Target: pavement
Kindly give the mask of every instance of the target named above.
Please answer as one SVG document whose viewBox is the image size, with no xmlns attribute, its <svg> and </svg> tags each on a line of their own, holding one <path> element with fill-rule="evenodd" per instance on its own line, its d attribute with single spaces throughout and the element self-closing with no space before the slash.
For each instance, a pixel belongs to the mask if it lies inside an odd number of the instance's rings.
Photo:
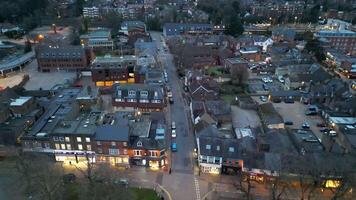
<svg viewBox="0 0 356 200">
<path fill-rule="evenodd" d="M 26 90 L 37 90 L 41 88 L 44 90 L 48 90 L 52 88 L 57 85 L 72 83 L 76 78 L 76 72 L 65 72 L 63 71 L 46 73 L 40 72 L 37 69 L 38 66 L 35 58 L 34 60 L 25 66 L 22 71 L 14 72 L 10 74 L 5 78 L 0 79 L 0 86 L 4 88 L 9 87 L 13 87 L 19 84 L 22 80 L 24 75 L 29 75 L 30 79 L 24 86 Z"/>
</svg>

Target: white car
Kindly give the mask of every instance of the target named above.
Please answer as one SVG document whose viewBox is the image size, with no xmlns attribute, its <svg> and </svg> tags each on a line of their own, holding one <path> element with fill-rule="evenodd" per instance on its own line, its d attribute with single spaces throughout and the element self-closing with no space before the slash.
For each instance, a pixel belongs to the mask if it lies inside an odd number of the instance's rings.
<svg viewBox="0 0 356 200">
<path fill-rule="evenodd" d="M 171 125 L 172 130 L 175 129 L 176 129 L 176 123 L 173 121 Z"/>
<path fill-rule="evenodd" d="M 174 129 L 172 129 L 172 136 L 171 134 L 172 138 L 176 138 L 177 134 L 176 136 L 176 130 Z"/>
</svg>

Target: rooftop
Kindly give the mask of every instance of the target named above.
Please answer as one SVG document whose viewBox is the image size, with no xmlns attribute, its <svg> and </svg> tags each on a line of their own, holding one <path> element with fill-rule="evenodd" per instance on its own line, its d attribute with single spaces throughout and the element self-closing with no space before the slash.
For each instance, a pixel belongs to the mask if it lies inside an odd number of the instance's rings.
<svg viewBox="0 0 356 200">
<path fill-rule="evenodd" d="M 95 139 L 101 141 L 129 141 L 129 128 L 128 126 L 124 127 L 120 127 L 115 125 L 100 125 L 102 126 L 98 126 L 95 131 Z"/>
<path fill-rule="evenodd" d="M 20 97 L 16 99 L 10 103 L 10 106 L 21 106 L 27 102 L 31 99 L 33 98 L 31 97 L 25 96 L 27 97 Z"/>
</svg>

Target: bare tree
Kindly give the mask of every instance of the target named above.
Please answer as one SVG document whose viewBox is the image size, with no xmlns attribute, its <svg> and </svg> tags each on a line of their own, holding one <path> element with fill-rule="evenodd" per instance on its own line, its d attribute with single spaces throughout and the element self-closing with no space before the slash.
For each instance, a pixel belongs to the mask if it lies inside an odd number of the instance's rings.
<svg viewBox="0 0 356 200">
<path fill-rule="evenodd" d="M 246 199 L 249 200 L 252 198 L 251 193 L 252 185 L 252 181 L 249 174 L 244 174 L 241 170 L 238 172 L 237 179 L 238 181 L 236 186 L 238 190 L 242 191 L 246 196 Z"/>
</svg>

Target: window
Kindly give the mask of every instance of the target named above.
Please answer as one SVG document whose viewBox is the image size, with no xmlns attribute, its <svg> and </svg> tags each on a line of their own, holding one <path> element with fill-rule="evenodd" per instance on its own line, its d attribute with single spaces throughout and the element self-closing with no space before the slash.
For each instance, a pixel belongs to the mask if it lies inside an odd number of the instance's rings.
<svg viewBox="0 0 356 200">
<path fill-rule="evenodd" d="M 119 150 L 117 149 L 113 149 L 109 148 L 109 154 L 112 155 L 118 155 L 119 154 Z"/>
<path fill-rule="evenodd" d="M 147 99 L 140 99 L 139 102 L 142 103 L 149 103 L 149 100 Z"/>
<path fill-rule="evenodd" d="M 101 154 L 102 152 L 102 148 L 98 148 L 97 150 L 99 151 L 97 152 Z"/>
<path fill-rule="evenodd" d="M 71 144 L 66 144 L 66 146 L 67 150 L 71 150 Z"/>
<path fill-rule="evenodd" d="M 217 146 L 216 149 L 218 151 L 220 151 L 220 146 Z"/>
<path fill-rule="evenodd" d="M 50 147 L 49 143 L 45 142 L 47 143 L 44 143 L 44 148 L 49 149 L 50 149 Z"/>
<path fill-rule="evenodd" d="M 137 100 L 135 99 L 127 99 L 127 102 L 137 102 Z"/>
<path fill-rule="evenodd" d="M 123 152 L 126 156 L 127 154 L 127 149 L 122 150 L 125 152 Z"/>
<path fill-rule="evenodd" d="M 77 142 L 82 142 L 81 137 L 78 137 L 76 138 Z"/>
<path fill-rule="evenodd" d="M 131 97 L 135 97 L 136 95 L 136 91 L 132 90 L 131 89 L 128 93 L 129 96 Z"/>
<path fill-rule="evenodd" d="M 63 142 L 64 141 L 64 137 L 59 137 L 59 141 Z"/>
<path fill-rule="evenodd" d="M 215 157 L 215 164 L 219 164 L 220 162 L 220 158 Z"/>
<path fill-rule="evenodd" d="M 86 142 L 90 142 L 90 138 L 88 137 L 85 138 Z"/>
<path fill-rule="evenodd" d="M 142 147 L 142 142 L 140 140 L 138 143 L 137 141 L 137 145 L 138 147 Z"/>
<path fill-rule="evenodd" d="M 70 138 L 69 137 L 65 137 L 65 142 L 70 142 Z"/>
<path fill-rule="evenodd" d="M 140 91 L 140 97 L 143 98 L 147 98 L 148 96 L 148 91 Z"/>
<path fill-rule="evenodd" d="M 88 145 L 86 146 L 88 151 L 89 151 L 93 150 L 91 149 L 91 145 Z"/>
<path fill-rule="evenodd" d="M 55 145 L 55 149 L 59 150 L 60 148 L 60 146 L 57 142 Z"/>
<path fill-rule="evenodd" d="M 127 142 L 123 142 L 123 146 L 126 147 L 127 146 Z"/>
<path fill-rule="evenodd" d="M 209 150 L 211 149 L 211 145 L 206 145 L 206 149 Z"/>
<path fill-rule="evenodd" d="M 234 147 L 229 147 L 229 152 L 234 152 Z"/>
<path fill-rule="evenodd" d="M 97 145 L 100 146 L 101 144 L 101 142 L 99 141 L 97 141 Z"/>
<path fill-rule="evenodd" d="M 158 157 L 158 152 L 154 151 L 150 151 L 150 156 L 153 157 Z"/>
<path fill-rule="evenodd" d="M 82 144 L 78 144 L 78 148 L 79 150 L 83 150 L 83 148 Z"/>
<path fill-rule="evenodd" d="M 59 140 L 57 136 L 54 136 L 53 139 L 53 141 L 59 141 Z"/>
<path fill-rule="evenodd" d="M 61 144 L 61 149 L 65 150 L 66 149 L 66 145 L 65 144 Z"/>
<path fill-rule="evenodd" d="M 141 156 L 141 150 L 134 150 L 134 155 L 137 156 Z"/>
</svg>

